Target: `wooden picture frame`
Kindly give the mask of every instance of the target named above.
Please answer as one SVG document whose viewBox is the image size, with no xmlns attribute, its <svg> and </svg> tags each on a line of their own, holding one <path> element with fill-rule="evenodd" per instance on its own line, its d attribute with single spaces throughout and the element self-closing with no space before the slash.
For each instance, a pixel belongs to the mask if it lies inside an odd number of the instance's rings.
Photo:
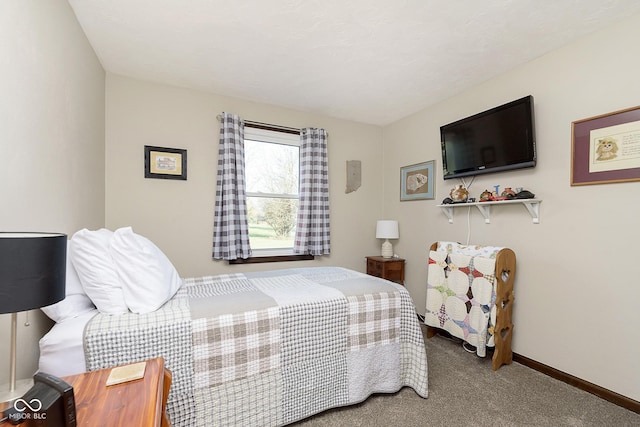
<svg viewBox="0 0 640 427">
<path fill-rule="evenodd" d="M 640 106 L 621 110 L 572 122 L 571 186 L 624 182 L 640 180 Z"/>
<path fill-rule="evenodd" d="M 434 170 L 435 160 L 429 161 L 417 164 L 401 167 L 400 197 L 400 201 L 425 200 L 430 200 L 434 199 L 435 183 L 435 177 Z"/>
<path fill-rule="evenodd" d="M 145 178 L 171 179 L 180 180 L 187 180 L 187 150 L 183 149 L 168 148 L 164 147 L 148 146 L 144 145 L 145 172 Z"/>
</svg>

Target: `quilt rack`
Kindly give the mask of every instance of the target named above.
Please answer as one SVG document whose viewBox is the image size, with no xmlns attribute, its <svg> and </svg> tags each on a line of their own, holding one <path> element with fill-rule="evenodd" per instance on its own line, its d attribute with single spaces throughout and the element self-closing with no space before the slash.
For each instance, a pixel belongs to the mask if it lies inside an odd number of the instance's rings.
<svg viewBox="0 0 640 427">
<path fill-rule="evenodd" d="M 501 248 L 497 253 L 495 259 L 495 278 L 496 282 L 495 299 L 495 322 L 493 326 L 494 348 L 492 360 L 492 369 L 495 371 L 505 364 L 511 364 L 513 355 L 511 347 L 513 330 L 512 315 L 514 299 L 514 294 L 513 290 L 516 268 L 516 257 L 514 251 L 508 248 Z M 427 338 L 431 338 L 441 329 L 427 324 Z M 437 251 L 441 242 L 434 242 L 429 249 L 432 251 Z"/>
</svg>

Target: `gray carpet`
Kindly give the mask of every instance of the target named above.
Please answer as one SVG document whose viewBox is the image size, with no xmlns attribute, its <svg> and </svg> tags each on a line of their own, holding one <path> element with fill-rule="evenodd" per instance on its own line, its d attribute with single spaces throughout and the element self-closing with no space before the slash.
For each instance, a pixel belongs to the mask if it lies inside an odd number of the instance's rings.
<svg viewBox="0 0 640 427">
<path fill-rule="evenodd" d="M 358 405 L 329 410 L 295 424 L 302 427 L 329 426 L 493 426 L 640 426 L 640 415 L 616 405 L 517 363 L 502 366 L 497 372 L 492 371 L 490 358 L 483 359 L 465 351 L 459 342 L 437 336 L 429 340 L 425 338 L 429 365 L 429 399 L 422 399 L 411 389 L 406 387 L 397 393 L 389 395 L 375 395 Z"/>
</svg>

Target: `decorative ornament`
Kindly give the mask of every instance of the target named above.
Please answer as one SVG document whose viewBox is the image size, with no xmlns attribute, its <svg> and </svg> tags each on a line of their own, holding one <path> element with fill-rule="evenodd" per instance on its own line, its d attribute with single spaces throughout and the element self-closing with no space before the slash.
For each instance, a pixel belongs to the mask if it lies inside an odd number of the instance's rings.
<svg viewBox="0 0 640 427">
<path fill-rule="evenodd" d="M 455 188 L 450 191 L 450 198 L 451 198 L 453 202 L 466 202 L 468 199 L 468 194 L 469 196 L 468 190 L 460 184 Z"/>
</svg>

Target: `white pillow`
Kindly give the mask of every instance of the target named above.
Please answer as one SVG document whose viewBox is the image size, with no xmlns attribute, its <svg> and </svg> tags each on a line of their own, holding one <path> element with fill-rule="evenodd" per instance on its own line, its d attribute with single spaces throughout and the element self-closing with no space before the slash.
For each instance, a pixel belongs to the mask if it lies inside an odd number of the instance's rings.
<svg viewBox="0 0 640 427">
<path fill-rule="evenodd" d="M 66 274 L 65 283 L 65 299 L 54 304 L 41 308 L 44 313 L 50 318 L 58 323 L 62 322 L 67 319 L 77 317 L 82 314 L 95 309 L 94 305 L 83 289 L 76 271 L 71 262 L 69 252 L 70 243 L 67 240 Z"/>
<path fill-rule="evenodd" d="M 108 314 L 122 314 L 129 311 L 125 302 L 121 282 L 116 271 L 109 249 L 111 239 L 113 235 L 112 231 L 105 229 L 93 231 L 82 229 L 74 234 L 71 240 L 70 249 L 71 261 L 77 272 L 83 289 L 100 312 Z"/>
<path fill-rule="evenodd" d="M 178 290 L 182 282 L 177 271 L 165 254 L 153 243 L 148 239 L 133 232 L 132 227 L 125 227 L 116 230 L 111 241 L 111 254 L 116 266 L 118 274 L 123 284 L 123 290 L 128 308 L 134 313 L 148 313 L 156 310 L 169 300 Z"/>
</svg>

